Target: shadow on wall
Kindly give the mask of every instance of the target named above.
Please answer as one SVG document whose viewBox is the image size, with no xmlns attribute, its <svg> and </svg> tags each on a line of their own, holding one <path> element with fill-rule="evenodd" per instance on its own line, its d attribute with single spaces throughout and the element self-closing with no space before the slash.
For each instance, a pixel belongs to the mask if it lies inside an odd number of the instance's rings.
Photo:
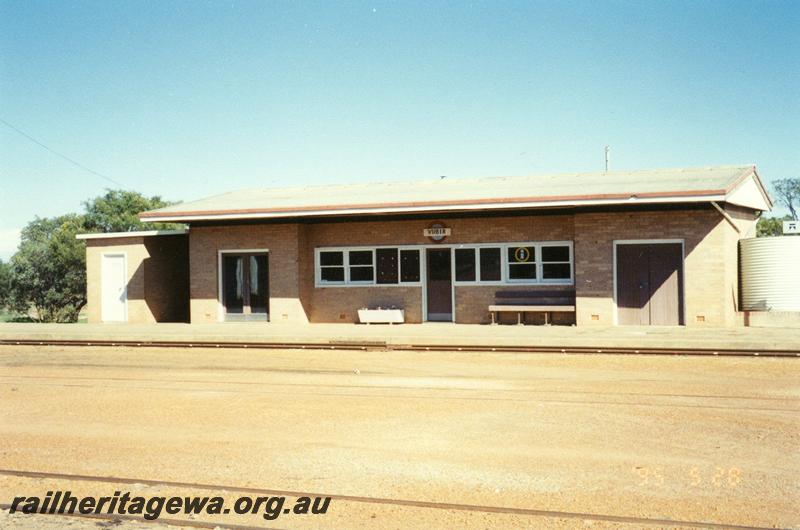
<svg viewBox="0 0 800 530">
<path fill-rule="evenodd" d="M 189 278 L 188 237 L 184 235 L 175 236 L 158 236 L 146 238 L 144 245 L 149 256 L 141 261 L 128 284 L 128 300 L 143 300 L 156 322 L 189 322 Z"/>
</svg>

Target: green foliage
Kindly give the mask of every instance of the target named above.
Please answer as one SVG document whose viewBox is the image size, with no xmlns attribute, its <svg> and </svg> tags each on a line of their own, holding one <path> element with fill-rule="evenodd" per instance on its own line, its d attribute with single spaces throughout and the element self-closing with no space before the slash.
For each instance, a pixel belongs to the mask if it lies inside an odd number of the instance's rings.
<svg viewBox="0 0 800 530">
<path fill-rule="evenodd" d="M 108 190 L 106 194 L 84 203 L 86 214 L 70 214 L 52 218 L 37 218 L 26 226 L 21 232 L 21 245 L 9 263 L 0 263 L 0 305 L 24 316 L 34 311 L 36 320 L 43 322 L 76 322 L 81 309 L 86 303 L 86 281 L 85 242 L 76 239 L 76 234 L 88 232 L 124 232 L 137 230 L 170 229 L 182 226 L 166 223 L 142 223 L 136 215 L 143 211 L 170 205 L 158 197 L 147 198 L 138 193 L 124 190 Z"/>
<path fill-rule="evenodd" d="M 86 212 L 85 219 L 85 227 L 88 232 L 120 232 L 140 230 L 165 230 L 179 228 L 183 225 L 168 223 L 142 223 L 138 218 L 137 214 L 144 211 L 160 208 L 174 204 L 167 202 L 156 196 L 148 198 L 137 192 L 122 190 L 107 190 L 105 195 L 98 197 L 84 203 Z"/>
<path fill-rule="evenodd" d="M 9 263 L 0 260 L 0 308 L 6 306 L 10 298 L 12 275 L 11 267 Z"/>
<path fill-rule="evenodd" d="M 783 219 L 788 219 L 788 216 L 784 218 L 768 217 L 761 217 L 757 223 L 757 237 L 763 237 L 778 236 L 782 235 L 782 227 Z"/>
<path fill-rule="evenodd" d="M 798 210 L 800 210 L 800 178 L 787 178 L 775 181 L 774 186 L 777 197 L 779 203 L 783 205 L 788 209 L 791 220 L 798 220 Z"/>
<path fill-rule="evenodd" d="M 83 215 L 69 214 L 53 218 L 38 218 L 28 224 L 22 231 L 19 249 L 11 260 L 11 286 L 9 298 L 6 302 L 9 307 L 23 314 L 27 314 L 30 308 L 35 309 L 37 319 L 43 322 L 75 322 L 86 301 L 85 245 L 74 237 L 85 229 Z"/>
</svg>

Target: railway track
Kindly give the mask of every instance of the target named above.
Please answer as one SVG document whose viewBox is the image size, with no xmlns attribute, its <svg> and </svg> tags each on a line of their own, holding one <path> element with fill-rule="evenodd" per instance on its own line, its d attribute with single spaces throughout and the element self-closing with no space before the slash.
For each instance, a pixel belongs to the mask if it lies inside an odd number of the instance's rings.
<svg viewBox="0 0 800 530">
<path fill-rule="evenodd" d="M 261 496 L 308 497 L 329 497 L 333 500 L 346 502 L 409 507 L 440 510 L 464 511 L 516 515 L 534 517 L 555 518 L 637 525 L 742 530 L 775 530 L 774 527 L 766 527 L 674 519 L 641 517 L 538 509 L 453 503 L 338 494 L 214 484 L 121 477 L 84 475 L 20 470 L 0 469 L 0 475 L 38 479 L 49 479 L 131 485 L 184 488 L 188 490 L 207 490 L 233 492 Z M 215 523 L 178 519 L 159 519 L 151 521 L 128 516 L 93 514 L 93 518 L 132 520 L 145 523 L 149 522 L 201 528 L 212 528 L 219 527 L 240 530 L 255 528 L 265 528 L 222 523 Z M 0 505 L 0 508 L 9 509 L 9 505 Z"/>
<path fill-rule="evenodd" d="M 518 353 L 602 354 L 643 355 L 684 355 L 758 357 L 800 357 L 800 347 L 796 350 L 728 349 L 700 348 L 611 347 L 555 346 L 524 345 L 526 346 L 451 344 L 397 344 L 381 341 L 284 342 L 195 340 L 191 341 L 93 340 L 66 339 L 0 339 L 0 345 L 33 346 L 108 347 L 190 348 L 271 349 L 294 349 L 372 351 L 440 351 Z"/>
<path fill-rule="evenodd" d="M 154 521 L 146 520 L 140 517 L 129 515 L 116 514 L 112 515 L 104 514 L 84 514 L 77 513 L 68 515 L 54 514 L 36 514 L 37 516 L 50 517 L 71 517 L 94 520 L 105 521 L 112 521 L 109 525 L 116 525 L 116 521 L 126 521 L 138 523 L 145 523 L 167 525 L 187 528 L 214 529 L 241 530 L 278 530 L 274 527 L 254 526 L 231 524 L 226 523 L 222 525 L 218 523 L 200 521 L 185 519 L 167 518 L 161 517 Z M 9 510 L 12 505 L 6 504 L 0 504 L 0 510 Z M 30 515 L 23 515 L 23 517 L 30 517 Z"/>
</svg>

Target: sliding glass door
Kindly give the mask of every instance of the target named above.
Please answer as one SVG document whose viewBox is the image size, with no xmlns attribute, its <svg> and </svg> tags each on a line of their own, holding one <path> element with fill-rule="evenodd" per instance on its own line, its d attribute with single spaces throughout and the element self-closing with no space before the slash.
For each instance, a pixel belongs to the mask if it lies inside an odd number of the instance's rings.
<svg viewBox="0 0 800 530">
<path fill-rule="evenodd" d="M 226 321 L 269 321 L 268 257 L 267 253 L 223 253 L 222 258 L 222 299 Z"/>
</svg>

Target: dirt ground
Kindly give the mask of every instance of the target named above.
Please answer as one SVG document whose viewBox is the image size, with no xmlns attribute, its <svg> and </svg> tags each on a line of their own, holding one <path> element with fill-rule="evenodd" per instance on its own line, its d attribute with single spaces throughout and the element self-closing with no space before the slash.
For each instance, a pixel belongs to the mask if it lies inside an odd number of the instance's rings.
<svg viewBox="0 0 800 530">
<path fill-rule="evenodd" d="M 533 354 L 82 348 L 1 346 L 0 357 L 0 505 L 9 505 L 15 496 L 43 496 L 50 490 L 70 490 L 76 495 L 111 496 L 116 490 L 139 495 L 221 495 L 232 504 L 238 496 L 287 494 L 291 502 L 304 492 L 333 496 L 327 514 L 310 515 L 287 514 L 268 522 L 261 515 L 163 515 L 189 522 L 281 528 L 515 528 L 691 528 L 724 525 L 764 528 L 800 528 L 800 359 Z M 0 513 L 0 526 L 26 528 L 135 528 L 138 523 Z M 30 472 L 76 475 L 71 477 L 31 476 Z M 166 518 L 157 527 L 168 528 Z"/>
</svg>

